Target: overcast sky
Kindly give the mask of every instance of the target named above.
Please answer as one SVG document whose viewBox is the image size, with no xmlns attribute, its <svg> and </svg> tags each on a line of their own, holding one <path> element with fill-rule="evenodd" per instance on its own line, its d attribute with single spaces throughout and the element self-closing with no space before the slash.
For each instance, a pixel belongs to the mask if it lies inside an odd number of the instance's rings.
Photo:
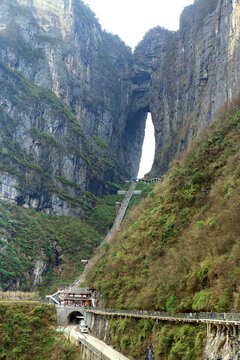
<svg viewBox="0 0 240 360">
<path fill-rule="evenodd" d="M 125 43 L 133 48 L 141 41 L 145 33 L 150 29 L 156 26 L 160 26 L 172 30 L 177 30 L 179 26 L 179 17 L 184 7 L 193 3 L 193 0 L 82 0 L 93 10 L 102 26 L 102 28 L 114 34 L 118 34 L 119 36 Z M 155 146 L 153 136 L 154 131 L 149 119 L 148 121 L 146 131 L 146 140 L 143 149 L 143 155 L 140 166 L 139 177 L 141 177 L 151 169 L 154 153 L 154 148 Z"/>
<path fill-rule="evenodd" d="M 184 7 L 193 3 L 193 0 L 83 0 L 95 13 L 103 28 L 114 34 L 118 34 L 123 41 L 128 45 L 134 48 L 140 40 L 143 38 L 144 34 L 150 29 L 156 26 L 161 26 L 170 30 L 177 30 L 179 25 L 179 17 Z"/>
</svg>

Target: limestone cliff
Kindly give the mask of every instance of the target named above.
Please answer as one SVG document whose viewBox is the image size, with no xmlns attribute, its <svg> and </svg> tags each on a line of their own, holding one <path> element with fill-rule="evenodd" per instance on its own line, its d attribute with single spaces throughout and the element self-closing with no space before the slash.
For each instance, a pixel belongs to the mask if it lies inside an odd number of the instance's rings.
<svg viewBox="0 0 240 360">
<path fill-rule="evenodd" d="M 131 174 L 136 175 L 140 158 L 144 127 L 144 120 L 133 135 L 127 131 L 132 128 L 131 119 L 128 115 L 131 89 L 131 71 L 132 67 L 131 50 L 117 37 L 102 31 L 100 26 L 91 10 L 80 1 L 53 0 L 49 1 L 29 0 L 4 0 L 0 7 L 0 90 L 2 165 L 0 171 L 1 184 L 1 198 L 52 213 L 67 214 L 84 210 L 95 200 L 91 193 L 100 196 L 110 190 L 105 183 L 122 181 Z"/>
<path fill-rule="evenodd" d="M 156 152 L 153 173 L 163 173 L 167 170 L 169 162 L 173 159 L 175 154 L 187 148 L 193 138 L 199 134 L 203 128 L 213 120 L 216 113 L 223 104 L 237 95 L 240 87 L 238 76 L 240 65 L 239 59 L 240 55 L 239 37 L 240 25 L 240 5 L 238 0 L 196 0 L 194 4 L 186 8 L 182 13 L 179 32 L 171 33 L 157 28 L 149 32 L 136 49 L 134 58 L 141 61 L 141 68 L 151 76 L 145 77 L 145 88 L 148 88 L 143 97 L 147 103 L 144 109 L 151 112 L 155 129 L 156 145 Z"/>
<path fill-rule="evenodd" d="M 150 31 L 132 54 L 130 49 L 117 37 L 103 31 L 93 13 L 81 0 L 2 0 L 0 8 L 0 82 L 1 142 L 0 197 L 28 207 L 33 207 L 50 213 L 65 214 L 81 212 L 94 202 L 92 195 L 99 196 L 111 190 L 107 183 L 122 181 L 131 175 L 137 175 L 147 113 L 151 112 L 155 129 L 156 153 L 152 173 L 163 174 L 176 154 L 187 148 L 194 137 L 198 135 L 207 124 L 211 122 L 220 106 L 236 95 L 240 88 L 238 80 L 240 49 L 239 45 L 240 19 L 240 5 L 238 0 L 196 0 L 193 5 L 186 8 L 181 17 L 179 32 L 172 32 L 159 27 Z"/>
<path fill-rule="evenodd" d="M 224 326 L 219 324 L 215 326 L 208 324 L 208 335 L 205 343 L 205 347 L 202 359 L 205 360 L 213 360 L 217 359 L 226 360 L 232 359 L 233 360 L 239 360 L 239 327 L 233 324 L 230 326 Z"/>
</svg>

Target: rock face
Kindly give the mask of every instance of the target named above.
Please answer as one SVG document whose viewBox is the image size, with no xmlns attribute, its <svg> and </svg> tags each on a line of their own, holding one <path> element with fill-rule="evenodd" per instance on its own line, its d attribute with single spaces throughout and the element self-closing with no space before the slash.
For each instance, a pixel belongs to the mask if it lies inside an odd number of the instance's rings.
<svg viewBox="0 0 240 360">
<path fill-rule="evenodd" d="M 137 59 L 141 59 L 141 69 L 150 74 L 147 87 L 149 88 L 148 97 L 149 101 L 144 108 L 150 110 L 155 128 L 156 146 L 156 152 L 153 172 L 165 173 L 169 163 L 176 153 L 185 150 L 193 138 L 199 134 L 205 126 L 211 122 L 219 108 L 227 101 L 236 96 L 240 88 L 238 78 L 240 63 L 239 33 L 240 29 L 240 3 L 236 0 L 197 0 L 194 4 L 186 8 L 182 13 L 179 32 L 171 33 L 155 29 L 149 32 L 137 48 L 135 54 Z"/>
<path fill-rule="evenodd" d="M 147 347 L 146 355 L 145 360 L 155 360 L 155 358 L 153 348 L 151 344 L 150 343 Z"/>
<path fill-rule="evenodd" d="M 130 49 L 117 37 L 103 31 L 91 10 L 79 0 L 2 0 L 0 8 L 0 155 L 1 159 L 0 176 L 1 184 L 0 197 L 15 202 L 20 205 L 58 214 L 82 213 L 94 204 L 94 197 L 111 191 L 111 182 L 119 182 L 131 176 L 136 176 L 140 159 L 147 113 L 151 112 L 155 129 L 156 153 L 152 174 L 164 174 L 175 154 L 186 149 L 190 143 L 214 117 L 220 106 L 237 94 L 240 87 L 238 79 L 240 64 L 239 34 L 240 30 L 240 6 L 238 0 L 197 0 L 193 5 L 186 8 L 182 14 L 179 31 L 171 32 L 159 27 L 150 31 L 132 54 Z"/>
<path fill-rule="evenodd" d="M 36 260 L 35 263 L 35 268 L 33 272 L 34 277 L 34 281 L 33 282 L 35 286 L 37 283 L 41 283 L 43 278 L 44 273 L 47 267 L 47 265 L 45 261 L 41 260 Z"/>
<path fill-rule="evenodd" d="M 0 78 L 1 148 L 2 165 L 0 171 L 3 190 L 11 183 L 13 191 L 8 191 L 10 199 L 18 204 L 43 210 L 48 213 L 65 214 L 84 211 L 94 200 L 91 194 L 99 196 L 108 191 L 107 182 L 119 182 L 137 173 L 144 133 L 144 120 L 135 130 L 130 113 L 132 63 L 131 50 L 117 37 L 102 31 L 92 11 L 80 1 L 53 0 L 49 1 L 29 0 L 3 0 L 0 9 Z"/>
<path fill-rule="evenodd" d="M 239 360 L 239 330 L 238 326 L 233 325 L 225 326 L 227 327 L 221 325 L 213 326 L 208 325 L 208 335 L 203 356 L 203 360 Z"/>
</svg>

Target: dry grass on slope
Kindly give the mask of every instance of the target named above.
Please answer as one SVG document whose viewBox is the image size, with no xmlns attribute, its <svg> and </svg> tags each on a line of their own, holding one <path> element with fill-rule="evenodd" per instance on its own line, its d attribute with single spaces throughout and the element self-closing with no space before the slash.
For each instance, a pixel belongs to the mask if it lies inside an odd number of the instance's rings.
<svg viewBox="0 0 240 360">
<path fill-rule="evenodd" d="M 182 161 L 175 161 L 165 182 L 157 186 L 144 201 L 129 214 L 115 243 L 111 245 L 106 254 L 99 262 L 89 278 L 89 283 L 100 291 L 108 306 L 134 308 L 154 309 L 173 311 L 208 310 L 212 307 L 219 311 L 234 309 L 240 310 L 239 282 L 240 278 L 239 260 L 240 234 L 239 216 L 240 199 L 240 114 L 238 101 L 223 114 L 199 140 L 194 143 Z"/>
</svg>

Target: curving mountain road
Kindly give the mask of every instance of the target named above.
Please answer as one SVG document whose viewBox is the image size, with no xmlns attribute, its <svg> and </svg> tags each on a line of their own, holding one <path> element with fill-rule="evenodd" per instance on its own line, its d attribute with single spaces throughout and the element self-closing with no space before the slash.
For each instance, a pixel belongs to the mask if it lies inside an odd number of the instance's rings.
<svg viewBox="0 0 240 360">
<path fill-rule="evenodd" d="M 81 342 L 82 339 L 84 341 L 83 342 L 88 344 L 93 347 L 107 358 L 111 360 L 129 360 L 129 359 L 106 344 L 100 340 L 88 334 L 83 334 L 79 331 L 78 330 L 78 326 L 69 326 L 65 329 L 70 336 L 71 341 L 77 342 Z"/>
</svg>

